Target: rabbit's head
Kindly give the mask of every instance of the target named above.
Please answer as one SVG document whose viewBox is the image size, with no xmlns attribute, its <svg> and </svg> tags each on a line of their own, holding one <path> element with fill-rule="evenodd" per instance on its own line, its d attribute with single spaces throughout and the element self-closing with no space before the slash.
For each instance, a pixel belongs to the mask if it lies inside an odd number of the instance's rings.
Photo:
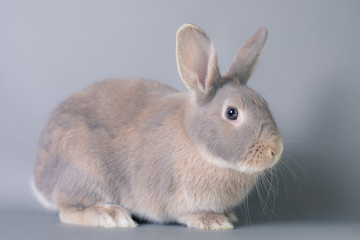
<svg viewBox="0 0 360 240">
<path fill-rule="evenodd" d="M 248 173 L 255 173 L 274 166 L 280 159 L 283 149 L 283 144 L 275 122 L 264 99 L 257 93 L 246 85 L 247 81 L 250 76 L 263 49 L 267 36 L 266 28 L 260 28 L 243 46 L 237 54 L 231 66 L 225 76 L 220 76 L 215 49 L 213 43 L 205 32 L 196 26 L 189 24 L 185 24 L 177 31 L 177 44 L 176 48 L 178 69 L 181 77 L 192 94 L 191 104 L 187 110 L 185 120 L 186 130 L 189 136 L 197 145 L 202 156 L 212 163 L 224 168 L 229 168 Z"/>
</svg>

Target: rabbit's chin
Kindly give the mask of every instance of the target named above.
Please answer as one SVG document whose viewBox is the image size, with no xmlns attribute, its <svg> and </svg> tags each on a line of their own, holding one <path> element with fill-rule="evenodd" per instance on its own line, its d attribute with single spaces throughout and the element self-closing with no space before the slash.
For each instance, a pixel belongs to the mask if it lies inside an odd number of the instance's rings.
<svg viewBox="0 0 360 240">
<path fill-rule="evenodd" d="M 201 157 L 210 163 L 220 168 L 231 169 L 235 170 L 242 173 L 251 174 L 259 174 L 263 171 L 274 166 L 275 165 L 277 161 L 272 162 L 271 164 L 267 166 L 263 166 L 261 165 L 257 166 L 256 164 L 247 164 L 243 162 L 239 162 L 235 164 L 228 161 L 220 157 L 216 156 L 210 152 L 204 147 L 200 147 L 200 153 Z"/>
</svg>

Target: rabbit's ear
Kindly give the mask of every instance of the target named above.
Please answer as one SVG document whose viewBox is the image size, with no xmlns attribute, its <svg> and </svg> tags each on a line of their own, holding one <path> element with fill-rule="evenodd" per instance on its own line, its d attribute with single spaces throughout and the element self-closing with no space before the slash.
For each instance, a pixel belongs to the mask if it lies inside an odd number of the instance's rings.
<svg viewBox="0 0 360 240">
<path fill-rule="evenodd" d="M 225 76 L 235 78 L 241 81 L 241 83 L 246 84 L 254 69 L 256 64 L 259 59 L 263 49 L 267 38 L 267 28 L 261 27 L 258 31 L 253 34 L 245 43 L 236 55 L 228 71 Z"/>
<path fill-rule="evenodd" d="M 204 98 L 212 94 L 217 80 L 220 79 L 220 74 L 217 62 L 217 58 L 214 46 L 211 40 L 205 32 L 198 27 L 191 24 L 185 24 L 180 27 L 177 33 L 176 50 L 177 62 L 179 74 L 189 90 L 194 91 L 197 98 Z"/>
</svg>

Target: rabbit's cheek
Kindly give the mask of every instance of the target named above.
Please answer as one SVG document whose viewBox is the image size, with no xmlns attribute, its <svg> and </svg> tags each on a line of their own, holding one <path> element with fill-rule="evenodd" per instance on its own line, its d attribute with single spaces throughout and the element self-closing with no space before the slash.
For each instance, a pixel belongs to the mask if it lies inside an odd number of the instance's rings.
<svg viewBox="0 0 360 240">
<path fill-rule="evenodd" d="M 236 166 L 230 162 L 220 157 L 216 156 L 207 150 L 206 147 L 201 147 L 200 150 L 200 156 L 208 162 L 220 168 L 222 168 L 238 170 Z"/>
</svg>

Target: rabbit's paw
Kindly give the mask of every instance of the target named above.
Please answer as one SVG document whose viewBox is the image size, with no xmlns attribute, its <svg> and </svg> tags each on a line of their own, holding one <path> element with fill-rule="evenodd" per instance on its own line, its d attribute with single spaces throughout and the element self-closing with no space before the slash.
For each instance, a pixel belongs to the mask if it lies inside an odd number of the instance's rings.
<svg viewBox="0 0 360 240">
<path fill-rule="evenodd" d="M 61 222 L 65 223 L 74 224 L 78 224 L 86 226 L 97 227 L 113 228 L 118 227 L 136 227 L 137 223 L 133 221 L 129 212 L 125 209 L 116 205 L 112 205 L 105 204 L 101 205 L 97 205 L 84 209 L 80 210 L 76 210 L 69 208 L 61 208 L 60 214 L 60 218 Z"/>
<path fill-rule="evenodd" d="M 230 230 L 234 228 L 234 226 L 233 225 L 225 215 L 215 214 L 209 214 L 206 213 L 202 214 L 189 214 L 184 216 L 180 218 L 179 222 L 181 222 L 185 224 L 189 227 L 191 228 L 195 228 L 203 230 Z"/>
</svg>

